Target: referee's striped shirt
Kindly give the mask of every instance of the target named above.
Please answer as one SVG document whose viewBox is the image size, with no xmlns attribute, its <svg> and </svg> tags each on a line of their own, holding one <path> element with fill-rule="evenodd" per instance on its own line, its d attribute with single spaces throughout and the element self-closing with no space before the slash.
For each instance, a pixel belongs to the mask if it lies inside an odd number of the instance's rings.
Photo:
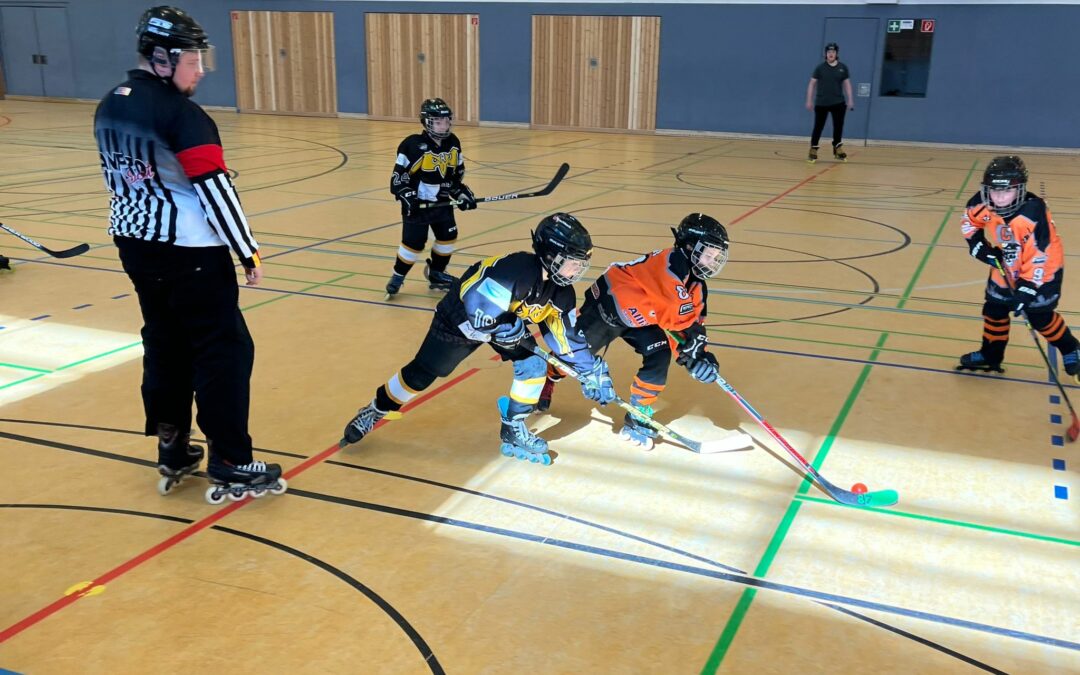
<svg viewBox="0 0 1080 675">
<path fill-rule="evenodd" d="M 127 81 L 111 90 L 100 102 L 95 115 L 95 132 L 106 186 L 112 194 L 109 235 L 161 242 L 184 247 L 229 246 L 247 268 L 259 266 L 258 246 L 226 168 L 217 126 L 204 110 L 169 83 L 144 70 L 132 70 Z"/>
</svg>

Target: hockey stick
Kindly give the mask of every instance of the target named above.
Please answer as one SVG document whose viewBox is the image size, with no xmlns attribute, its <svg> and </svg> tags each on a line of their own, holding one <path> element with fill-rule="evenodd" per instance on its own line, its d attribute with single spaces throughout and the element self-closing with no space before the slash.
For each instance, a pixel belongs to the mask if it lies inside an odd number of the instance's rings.
<svg viewBox="0 0 1080 675">
<path fill-rule="evenodd" d="M 56 258 L 68 258 L 77 256 L 87 252 L 90 248 L 87 243 L 79 244 L 72 248 L 60 251 L 54 251 L 44 246 L 30 238 L 7 226 L 0 222 L 0 228 L 47 254 Z"/>
<path fill-rule="evenodd" d="M 1031 324 L 1026 311 L 1021 311 L 1024 321 L 1042 358 L 1047 366 L 1052 380 L 1058 389 L 1072 416 L 1072 423 L 1065 433 L 1071 442 L 1075 442 L 1080 435 L 1080 420 L 1059 378 L 1056 370 L 1051 362 L 1038 337 L 1037 333 Z M 1011 292 L 1016 292 L 1011 279 L 1002 266 L 1001 261 L 995 258 L 995 265 Z"/>
<path fill-rule="evenodd" d="M 643 414 L 638 408 L 616 395 L 615 402 L 643 424 L 698 454 L 710 454 L 720 452 L 725 452 L 746 447 L 746 443 L 736 448 L 730 446 L 730 439 L 720 439 L 702 442 L 693 440 L 676 432 L 665 425 Z M 542 358 L 554 367 L 583 383 L 587 379 L 570 365 L 537 345 L 530 348 L 533 353 Z"/>
<path fill-rule="evenodd" d="M 519 192 L 475 198 L 477 204 L 482 203 L 545 196 L 553 192 L 567 174 L 570 168 L 569 163 L 563 163 L 559 168 L 549 183 L 543 189 L 533 192 Z M 419 208 L 453 207 L 461 204 L 463 200 L 451 200 L 443 202 L 427 202 L 419 204 Z"/>
<path fill-rule="evenodd" d="M 799 465 L 818 485 L 827 495 L 839 503 L 855 506 L 867 506 L 882 507 L 895 505 L 898 501 L 898 492 L 890 489 L 862 493 L 858 493 L 838 487 L 827 480 L 759 413 L 722 377 L 718 376 L 717 385 L 731 396 L 741 408 L 751 416 L 776 442 L 780 444 Z M 681 343 L 681 336 L 669 331 L 669 334 Z"/>
</svg>

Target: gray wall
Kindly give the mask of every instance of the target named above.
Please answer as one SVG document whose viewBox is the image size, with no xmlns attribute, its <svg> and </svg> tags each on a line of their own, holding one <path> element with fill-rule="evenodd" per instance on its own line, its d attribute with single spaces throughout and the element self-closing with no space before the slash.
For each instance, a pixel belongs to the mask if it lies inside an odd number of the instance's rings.
<svg viewBox="0 0 1080 675">
<path fill-rule="evenodd" d="M 1073 35 L 1080 23 L 1079 5 L 785 5 L 569 4 L 437 2 L 327 2 L 296 0 L 176 0 L 205 26 L 217 48 L 219 72 L 204 80 L 197 99 L 207 105 L 235 105 L 229 10 L 334 11 L 339 105 L 341 112 L 367 112 L 363 14 L 370 11 L 479 13 L 480 17 L 481 93 L 480 116 L 485 121 L 529 122 L 531 14 L 633 14 L 662 16 L 661 53 L 657 122 L 659 128 L 808 136 L 810 119 L 802 104 L 810 72 L 818 60 L 826 17 L 878 17 L 883 32 L 886 18 L 933 18 L 937 20 L 927 97 L 919 100 L 877 96 L 881 53 L 873 64 L 847 62 L 858 80 L 866 81 L 867 69 L 873 73 L 874 90 L 868 136 L 875 139 L 1013 145 L 1080 147 L 1077 119 L 1080 109 L 1080 41 Z M 149 0 L 79 0 L 67 3 L 79 98 L 100 98 L 133 63 L 133 26 Z M 0 0 L 0 5 L 34 4 L 15 0 Z"/>
</svg>

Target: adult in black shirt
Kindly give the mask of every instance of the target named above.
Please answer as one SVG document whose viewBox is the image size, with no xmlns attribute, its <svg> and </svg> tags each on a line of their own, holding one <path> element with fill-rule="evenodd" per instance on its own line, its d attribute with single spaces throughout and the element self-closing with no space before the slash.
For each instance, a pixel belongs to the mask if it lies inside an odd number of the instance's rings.
<svg viewBox="0 0 1080 675">
<path fill-rule="evenodd" d="M 808 85 L 806 99 L 806 108 L 814 112 L 814 123 L 808 160 L 811 164 L 816 161 L 821 137 L 827 117 L 831 112 L 833 129 L 833 152 L 836 159 L 846 161 L 847 156 L 842 147 L 842 134 L 846 110 L 854 110 L 854 103 L 848 68 L 845 64 L 838 60 L 839 46 L 835 43 L 828 43 L 825 49 L 825 60 L 815 68 Z"/>
</svg>

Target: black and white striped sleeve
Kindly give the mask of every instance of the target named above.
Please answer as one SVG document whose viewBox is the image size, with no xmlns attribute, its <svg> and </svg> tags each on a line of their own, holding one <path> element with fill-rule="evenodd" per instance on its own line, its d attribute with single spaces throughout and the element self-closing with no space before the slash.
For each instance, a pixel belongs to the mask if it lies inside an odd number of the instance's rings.
<svg viewBox="0 0 1080 675">
<path fill-rule="evenodd" d="M 248 223 L 234 186 L 228 174 L 220 171 L 201 176 L 192 183 L 204 209 L 208 222 L 215 231 L 232 249 L 245 267 L 252 268 L 260 266 L 261 262 L 258 252 L 258 245 Z"/>
</svg>

